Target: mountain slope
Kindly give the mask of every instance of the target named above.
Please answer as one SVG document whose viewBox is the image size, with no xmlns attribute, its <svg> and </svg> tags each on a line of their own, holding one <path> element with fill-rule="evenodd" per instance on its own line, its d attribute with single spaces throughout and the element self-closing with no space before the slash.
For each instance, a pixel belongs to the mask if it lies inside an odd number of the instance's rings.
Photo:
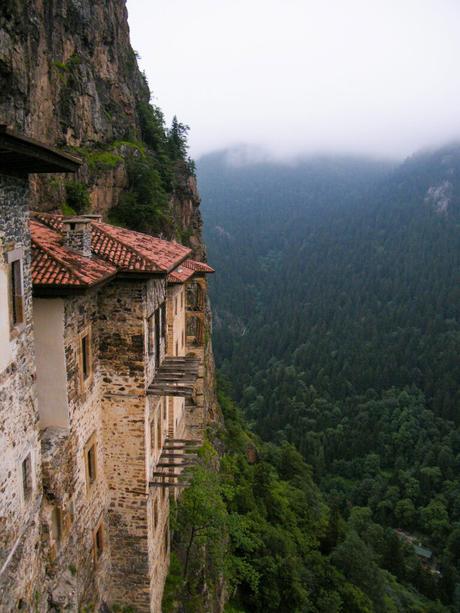
<svg viewBox="0 0 460 613">
<path fill-rule="evenodd" d="M 331 503 L 347 516 L 351 505 L 368 507 L 373 519 L 384 526 L 405 528 L 433 547 L 442 575 L 423 588 L 405 567 L 404 578 L 430 596 L 453 603 L 457 555 L 451 547 L 460 521 L 460 411 L 459 379 L 460 316 L 460 146 L 451 145 L 440 150 L 418 154 L 397 167 L 353 160 L 308 160 L 294 167 L 267 165 L 229 166 L 224 156 L 201 160 L 198 166 L 207 226 L 207 241 L 211 257 L 225 273 L 225 288 L 216 279 L 213 291 L 216 348 L 221 370 L 232 382 L 234 394 L 263 438 L 294 443 L 314 469 L 315 477 Z M 215 178 L 209 177 L 209 161 Z"/>
</svg>

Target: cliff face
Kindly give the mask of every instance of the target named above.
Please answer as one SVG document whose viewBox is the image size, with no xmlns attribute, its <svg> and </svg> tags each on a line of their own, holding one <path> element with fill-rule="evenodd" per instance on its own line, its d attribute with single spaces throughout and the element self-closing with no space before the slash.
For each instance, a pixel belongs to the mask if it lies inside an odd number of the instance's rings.
<svg viewBox="0 0 460 613">
<path fill-rule="evenodd" d="M 142 110 L 148 106 L 150 96 L 148 84 L 138 67 L 135 53 L 130 44 L 127 9 L 124 0 L 3 0 L 0 9 L 0 122 L 49 144 L 70 148 L 86 160 L 77 180 L 87 186 L 91 210 L 105 215 L 119 203 L 120 195 L 128 186 L 125 142 L 142 142 Z M 196 183 L 187 166 L 179 163 L 174 166 L 174 187 L 169 190 L 169 219 L 157 229 L 170 238 L 174 237 L 193 246 L 196 258 L 206 255 L 200 232 L 202 227 Z M 66 199 L 64 179 L 52 180 L 37 177 L 32 180 L 35 207 L 45 210 L 57 210 Z M 97 159 L 91 158 L 92 150 L 100 153 Z M 153 155 L 158 154 L 153 144 Z"/>
<path fill-rule="evenodd" d="M 135 55 L 130 45 L 126 6 L 124 0 L 68 0 L 64 1 L 44 0 L 7 0 L 2 4 L 0 50 L 0 75 L 6 86 L 0 90 L 0 115 L 2 120 L 28 135 L 49 143 L 80 146 L 125 138 L 130 133 L 138 133 L 140 128 L 135 108 L 138 100 L 149 100 L 148 86 L 137 68 Z"/>
</svg>

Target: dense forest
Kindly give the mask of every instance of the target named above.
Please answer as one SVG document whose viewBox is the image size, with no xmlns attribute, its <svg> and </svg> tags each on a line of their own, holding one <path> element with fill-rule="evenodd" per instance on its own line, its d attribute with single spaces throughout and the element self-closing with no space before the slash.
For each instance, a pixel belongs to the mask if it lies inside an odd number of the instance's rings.
<svg viewBox="0 0 460 613">
<path fill-rule="evenodd" d="M 254 432 L 277 446 L 294 445 L 309 467 L 327 507 L 335 542 L 319 547 L 328 560 L 336 560 L 336 551 L 347 551 L 358 536 L 381 573 L 390 573 L 378 598 L 362 585 L 349 567 L 340 571 L 371 600 L 366 607 L 306 608 L 303 604 L 288 610 L 387 611 L 428 611 L 425 605 L 387 601 L 389 578 L 450 611 L 460 611 L 460 393 L 460 320 L 460 146 L 454 145 L 419 154 L 401 164 L 355 158 L 307 158 L 290 163 L 242 162 L 237 154 L 224 152 L 203 157 L 198 164 L 210 262 L 219 270 L 211 287 L 214 315 L 214 342 L 220 371 L 231 382 L 232 396 L 241 406 Z M 243 610 L 258 611 L 257 606 L 246 601 Z M 354 526 L 351 532 L 337 528 L 343 525 Z"/>
</svg>

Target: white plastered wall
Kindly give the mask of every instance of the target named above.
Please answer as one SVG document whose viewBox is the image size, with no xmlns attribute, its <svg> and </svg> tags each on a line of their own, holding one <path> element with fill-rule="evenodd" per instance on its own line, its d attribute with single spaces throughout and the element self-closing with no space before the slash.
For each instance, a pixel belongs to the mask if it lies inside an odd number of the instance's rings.
<svg viewBox="0 0 460 613">
<path fill-rule="evenodd" d="M 64 301 L 60 299 L 42 299 L 36 298 L 33 302 L 33 310 L 37 368 L 37 384 L 40 419 L 40 427 L 43 429 L 51 426 L 67 428 L 69 424 L 69 413 L 67 391 L 67 379 L 64 336 Z"/>
</svg>

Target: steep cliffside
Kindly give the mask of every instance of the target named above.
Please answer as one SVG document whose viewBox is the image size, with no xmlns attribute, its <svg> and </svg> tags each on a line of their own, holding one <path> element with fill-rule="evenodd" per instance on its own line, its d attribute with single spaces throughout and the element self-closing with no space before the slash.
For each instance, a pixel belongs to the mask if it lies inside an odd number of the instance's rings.
<svg viewBox="0 0 460 613">
<path fill-rule="evenodd" d="M 0 122 L 47 143 L 69 148 L 82 156 L 86 161 L 76 180 L 87 187 L 91 210 L 107 215 L 120 202 L 120 197 L 129 187 L 128 159 L 141 149 L 140 142 L 145 141 L 161 175 L 167 156 L 164 139 L 165 132 L 161 110 L 149 106 L 150 92 L 145 77 L 138 68 L 135 53 L 130 44 L 127 9 L 124 0 L 3 0 L 0 11 Z M 168 214 L 155 222 L 154 230 L 188 243 L 200 259 L 206 254 L 200 233 L 202 225 L 199 207 L 199 198 L 195 178 L 186 163 L 171 158 L 167 177 L 161 176 L 168 199 Z M 36 207 L 45 210 L 59 209 L 68 197 L 64 178 L 49 180 L 34 178 L 32 183 Z"/>
</svg>

